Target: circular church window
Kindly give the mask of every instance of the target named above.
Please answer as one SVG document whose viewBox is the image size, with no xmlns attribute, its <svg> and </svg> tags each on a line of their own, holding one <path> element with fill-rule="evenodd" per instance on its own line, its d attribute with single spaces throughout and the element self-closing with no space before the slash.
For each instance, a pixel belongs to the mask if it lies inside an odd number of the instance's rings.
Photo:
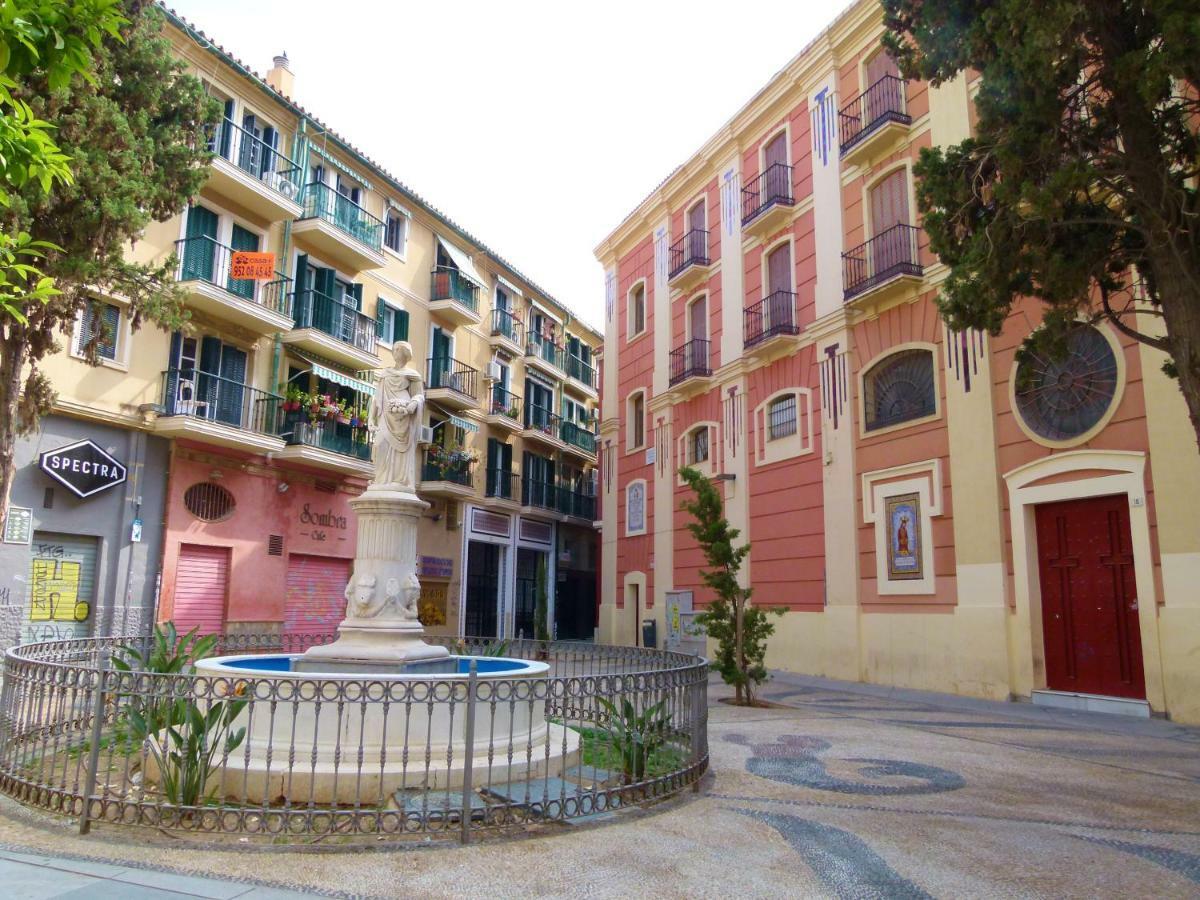
<svg viewBox="0 0 1200 900">
<path fill-rule="evenodd" d="M 1032 352 L 1018 365 L 1014 390 L 1017 410 L 1026 427 L 1036 435 L 1051 441 L 1069 441 L 1088 433 L 1102 420 L 1114 403 L 1118 382 L 1117 359 L 1107 338 L 1094 327 L 1082 325 L 1073 329 L 1067 337 L 1065 355 L 1059 357 L 1040 350 Z"/>
<path fill-rule="evenodd" d="M 221 485 L 211 482 L 202 482 L 193 485 L 184 492 L 184 503 L 189 512 L 199 519 L 208 522 L 220 521 L 231 515 L 235 507 L 235 501 L 233 495 Z"/>
</svg>

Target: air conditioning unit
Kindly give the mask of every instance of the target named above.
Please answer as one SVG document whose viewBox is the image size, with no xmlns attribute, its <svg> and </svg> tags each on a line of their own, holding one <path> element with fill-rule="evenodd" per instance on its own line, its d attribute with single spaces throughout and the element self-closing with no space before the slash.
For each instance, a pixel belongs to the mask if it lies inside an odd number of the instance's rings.
<svg viewBox="0 0 1200 900">
<path fill-rule="evenodd" d="M 418 438 L 418 444 L 425 446 L 431 445 L 435 442 L 434 431 L 432 427 L 423 425 L 419 427 Z"/>
<path fill-rule="evenodd" d="M 272 173 L 270 180 L 272 187 L 288 199 L 294 200 L 298 193 L 298 188 L 296 184 L 285 175 L 281 173 Z"/>
<path fill-rule="evenodd" d="M 499 381 L 502 376 L 500 362 L 493 360 L 488 363 L 486 373 L 486 378 L 491 381 Z"/>
</svg>

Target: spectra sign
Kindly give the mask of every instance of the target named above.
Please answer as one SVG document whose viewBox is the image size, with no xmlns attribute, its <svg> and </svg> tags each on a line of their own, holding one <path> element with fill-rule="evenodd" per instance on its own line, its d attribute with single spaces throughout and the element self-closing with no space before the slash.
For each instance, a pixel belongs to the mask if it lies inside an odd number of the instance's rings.
<svg viewBox="0 0 1200 900">
<path fill-rule="evenodd" d="M 64 485 L 82 499 L 126 482 L 127 468 L 89 439 L 42 453 L 39 458 L 39 466 L 44 472 Z"/>
</svg>

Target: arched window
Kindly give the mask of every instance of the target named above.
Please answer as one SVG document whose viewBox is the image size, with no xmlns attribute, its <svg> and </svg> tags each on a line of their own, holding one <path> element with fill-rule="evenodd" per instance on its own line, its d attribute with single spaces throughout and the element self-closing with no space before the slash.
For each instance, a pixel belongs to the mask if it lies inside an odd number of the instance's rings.
<svg viewBox="0 0 1200 900">
<path fill-rule="evenodd" d="M 935 367 L 933 351 L 918 348 L 898 351 L 879 361 L 866 372 L 863 379 L 864 409 L 864 430 L 869 432 L 933 415 L 937 412 Z"/>
<path fill-rule="evenodd" d="M 645 445 L 645 395 L 643 391 L 637 391 L 630 395 L 627 401 L 627 451 L 637 450 Z"/>
<path fill-rule="evenodd" d="M 644 281 L 640 281 L 630 289 L 628 297 L 628 308 L 627 339 L 631 339 L 646 330 L 646 290 Z"/>
</svg>

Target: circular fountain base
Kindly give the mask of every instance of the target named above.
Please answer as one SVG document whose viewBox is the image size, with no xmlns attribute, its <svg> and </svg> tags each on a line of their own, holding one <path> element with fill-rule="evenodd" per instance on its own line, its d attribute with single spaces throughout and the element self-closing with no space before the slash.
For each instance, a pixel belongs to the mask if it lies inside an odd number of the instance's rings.
<svg viewBox="0 0 1200 900">
<path fill-rule="evenodd" d="M 298 656 L 227 656 L 202 659 L 195 666 L 197 675 L 213 678 L 216 694 L 248 700 L 232 727 L 246 729 L 245 739 L 214 771 L 206 790 L 240 802 L 353 803 L 374 795 L 386 803 L 397 790 L 461 790 L 469 758 L 476 785 L 530 781 L 574 765 L 579 755 L 579 733 L 546 720 L 547 699 L 535 690 L 550 669 L 545 663 L 492 657 L 453 657 L 411 662 L 382 672 L 378 664 L 366 663 L 362 671 L 312 671 L 313 659 L 297 669 Z M 478 669 L 475 703 L 468 703 L 469 664 L 473 659 Z M 239 675 L 253 686 L 248 694 L 239 693 Z M 146 776 L 157 781 L 157 773 L 149 769 Z"/>
</svg>

